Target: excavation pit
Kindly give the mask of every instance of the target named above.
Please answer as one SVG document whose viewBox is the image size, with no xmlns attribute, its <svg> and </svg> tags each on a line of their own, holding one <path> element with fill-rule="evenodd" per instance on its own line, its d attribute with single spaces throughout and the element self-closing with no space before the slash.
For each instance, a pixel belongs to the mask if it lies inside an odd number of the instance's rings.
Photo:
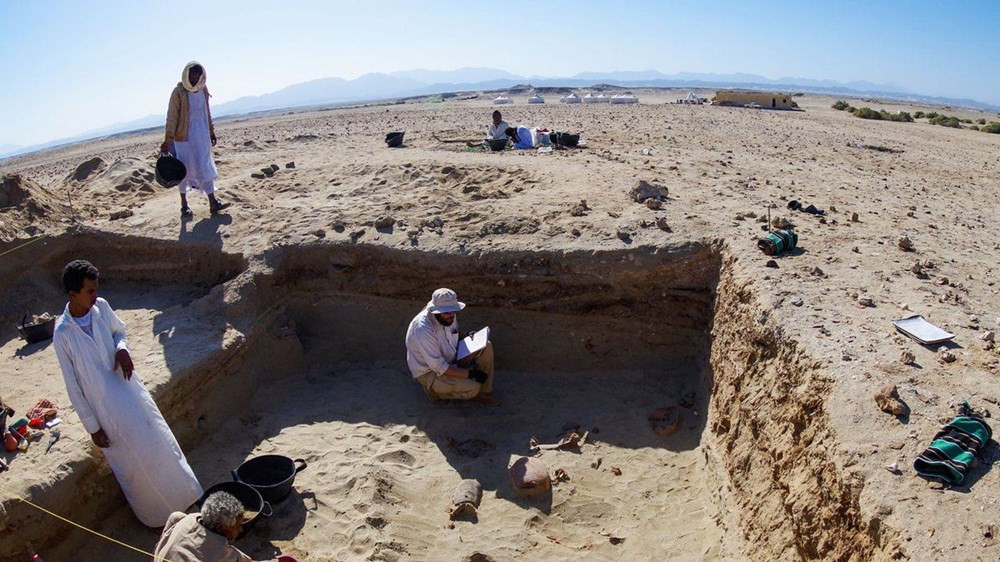
<svg viewBox="0 0 1000 562">
<path fill-rule="evenodd" d="M 157 338 L 169 377 L 153 392 L 204 486 L 230 479 L 230 471 L 252 455 L 275 453 L 305 460 L 309 466 L 297 476 L 293 495 L 236 544 L 258 559 L 279 551 L 311 560 L 358 559 L 393 560 L 469 557 L 479 551 L 496 559 L 718 559 L 745 556 L 822 557 L 883 544 L 881 529 L 863 523 L 847 487 L 824 455 L 802 449 L 800 440 L 820 445 L 830 436 L 822 406 L 823 386 L 810 378 L 818 366 L 801 355 L 795 346 L 762 327 L 753 296 L 733 282 L 720 248 L 705 244 L 608 252 L 499 252 L 473 255 L 435 254 L 343 244 L 276 248 L 250 260 L 244 272 L 189 303 L 170 305 L 130 339 Z M 490 325 L 496 352 L 496 390 L 504 404 L 495 408 L 469 403 L 433 406 L 406 369 L 403 337 L 409 322 L 439 285 L 453 287 L 469 306 L 459 317 L 462 331 Z M 111 498 L 97 528 L 126 542 L 151 548 L 158 535 L 135 522 L 111 475 L 97 472 L 98 484 L 89 493 Z M 517 455 L 537 455 L 553 473 L 560 468 L 569 477 L 540 498 L 519 499 L 508 482 L 507 467 Z M 51 523 L 50 534 L 63 540 L 55 552 L 87 552 L 85 559 L 131 560 L 119 547 Z M 477 517 L 448 522 L 451 493 L 463 477 L 480 480 L 485 493 Z M 575 427 L 592 433 L 580 450 L 532 452 L 530 439 L 550 444 Z M 682 420 L 676 433 L 659 436 L 646 418 L 658 408 L 677 406 Z M 796 495 L 780 487 L 784 476 L 774 466 L 812 485 Z M 804 509 L 817 511 L 808 523 L 794 520 Z M 211 343 L 192 351 L 192 342 L 207 333 Z"/>
</svg>

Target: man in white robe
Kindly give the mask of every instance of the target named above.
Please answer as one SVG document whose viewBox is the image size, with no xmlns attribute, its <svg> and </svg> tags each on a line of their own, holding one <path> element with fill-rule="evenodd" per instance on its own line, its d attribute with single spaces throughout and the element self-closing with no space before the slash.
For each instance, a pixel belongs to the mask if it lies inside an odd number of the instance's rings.
<svg viewBox="0 0 1000 562">
<path fill-rule="evenodd" d="M 487 137 L 488 139 L 497 140 L 507 138 L 506 130 L 510 127 L 502 118 L 501 111 L 495 110 L 492 115 L 492 123 L 488 126 Z"/>
<path fill-rule="evenodd" d="M 209 200 L 211 214 L 215 216 L 230 205 L 216 199 L 214 182 L 218 176 L 211 149 L 217 144 L 209 104 L 210 95 L 205 85 L 206 74 L 203 66 L 195 60 L 186 65 L 182 73 L 182 79 L 172 91 L 168 107 L 164 141 L 161 146 L 161 153 L 171 152 L 185 165 L 186 175 L 178 185 L 182 204 L 181 213 L 183 219 L 194 216 L 188 205 L 186 194 L 192 189 L 198 189 L 204 192 Z"/>
<path fill-rule="evenodd" d="M 88 262 L 77 259 L 66 266 L 63 273 L 63 283 L 70 299 L 64 312 L 55 322 L 53 345 L 60 364 L 69 397 L 77 415 L 97 446 L 101 448 L 129 503 L 139 520 L 148 527 L 162 527 L 173 512 L 185 510 L 202 496 L 203 490 L 158 408 L 134 370 L 126 339 L 125 326 L 106 301 L 97 296 L 99 271 Z"/>
</svg>

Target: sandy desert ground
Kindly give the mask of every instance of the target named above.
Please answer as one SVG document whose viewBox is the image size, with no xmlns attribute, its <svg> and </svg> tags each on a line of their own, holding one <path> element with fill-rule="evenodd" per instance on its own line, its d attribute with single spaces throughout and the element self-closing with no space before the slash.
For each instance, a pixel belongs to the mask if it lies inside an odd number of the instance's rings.
<svg viewBox="0 0 1000 562">
<path fill-rule="evenodd" d="M 1000 136 L 930 125 L 862 120 L 830 108 L 831 97 L 797 96 L 802 112 L 666 104 L 688 92 L 639 92 L 639 106 L 527 104 L 500 107 L 507 121 L 582 133 L 588 147 L 574 150 L 481 152 L 441 140 L 479 139 L 489 120 L 489 97 L 277 113 L 218 122 L 219 197 L 234 203 L 227 216 L 211 217 L 203 197 L 192 193 L 194 219 L 181 221 L 176 191 L 159 187 L 151 178 L 160 132 L 123 135 L 5 161 L 0 256 L 0 367 L 3 399 L 21 412 L 45 396 L 63 409 L 60 441 L 44 455 L 44 440 L 20 455 L 5 454 L 12 469 L 0 477 L 4 489 L 141 549 L 151 551 L 158 534 L 139 524 L 69 405 L 51 343 L 25 345 L 13 327 L 26 311 L 60 313 L 59 270 L 68 259 L 86 258 L 102 269 L 102 293 L 126 320 L 137 371 L 153 393 L 204 485 L 220 482 L 246 457 L 273 452 L 308 461 L 290 498 L 236 544 L 262 560 L 281 550 L 305 560 L 996 560 L 1000 448 L 992 441 L 962 487 L 944 488 L 916 476 L 911 464 L 964 399 L 980 410 L 1000 411 L 1000 356 L 989 340 L 1000 324 L 998 288 Z M 498 407 L 430 404 L 406 371 L 402 338 L 409 320 L 437 286 L 451 286 L 469 304 L 462 327 L 490 325 L 496 335 Z M 28 542 L 54 560 L 142 560 L 142 556 L 63 524 L 5 495 L 0 557 L 19 561 Z M 540 499 L 517 498 L 506 479 L 513 456 L 535 455 L 570 477 Z M 918 313 L 957 336 L 945 350 L 921 345 L 896 333 L 891 320 Z M 755 246 L 767 215 L 794 223 L 800 249 L 770 260 Z M 478 517 L 449 522 L 446 509 L 460 479 L 479 478 L 485 493 Z M 574 425 L 595 432 L 580 450 L 532 452 L 528 440 L 553 441 Z M 679 407 L 684 421 L 673 436 L 655 435 L 646 415 L 666 405 Z M 670 194 L 657 210 L 631 200 L 630 191 L 640 180 L 665 187 Z M 873 395 L 892 384 L 911 411 L 900 418 L 878 410 Z M 851 99 L 854 106 L 928 111 L 933 108 Z M 786 209 L 792 199 L 826 210 L 823 218 Z M 404 148 L 386 148 L 385 132 L 406 129 Z M 961 117 L 999 119 L 978 111 L 932 109 Z M 272 176 L 251 177 L 275 163 Z"/>
</svg>

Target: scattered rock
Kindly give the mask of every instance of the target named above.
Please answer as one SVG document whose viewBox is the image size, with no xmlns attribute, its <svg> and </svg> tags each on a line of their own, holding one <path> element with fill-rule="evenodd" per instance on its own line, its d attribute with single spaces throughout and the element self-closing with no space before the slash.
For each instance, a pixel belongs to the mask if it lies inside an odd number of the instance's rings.
<svg viewBox="0 0 1000 562">
<path fill-rule="evenodd" d="M 860 253 L 860 251 L 859 247 L 855 246 L 853 246 L 851 251 L 854 253 Z"/>
<path fill-rule="evenodd" d="M 851 216 L 851 222 L 855 222 L 856 223 L 860 222 L 858 213 L 857 212 L 853 212 Z"/>
<path fill-rule="evenodd" d="M 323 238 L 327 235 L 324 229 L 317 229 L 313 231 L 312 232 L 313 235 L 319 238 Z"/>
<path fill-rule="evenodd" d="M 790 228 L 794 228 L 794 223 L 784 217 L 774 217 L 771 222 L 771 226 L 775 228 L 786 229 Z"/>
<path fill-rule="evenodd" d="M 616 236 L 621 240 L 626 243 L 630 243 L 632 240 L 632 233 L 623 227 L 620 227 L 617 231 Z"/>
<path fill-rule="evenodd" d="M 622 472 L 620 468 L 618 467 L 611 467 L 611 469 L 610 469 L 613 474 L 617 476 L 621 476 Z"/>
<path fill-rule="evenodd" d="M 662 201 L 655 199 L 646 199 L 645 204 L 649 209 L 654 210 L 658 210 L 662 208 Z"/>
<path fill-rule="evenodd" d="M 665 217 L 657 217 L 655 222 L 657 227 L 661 230 L 667 232 L 672 232 L 671 228 L 668 224 Z"/>
<path fill-rule="evenodd" d="M 897 475 L 901 474 L 901 472 L 898 467 L 898 463 L 897 462 L 893 462 L 885 466 L 886 470 L 895 475 Z"/>
<path fill-rule="evenodd" d="M 350 234 L 350 240 L 352 243 L 355 242 L 366 233 L 366 229 L 360 229 L 355 231 Z"/>
<path fill-rule="evenodd" d="M 376 219 L 373 226 L 377 229 L 384 229 L 391 228 L 396 222 L 394 218 L 390 216 L 381 216 Z"/>
<path fill-rule="evenodd" d="M 911 351 L 903 350 L 900 357 L 900 362 L 905 365 L 911 366 L 916 364 L 916 357 Z"/>
<path fill-rule="evenodd" d="M 262 173 L 251 173 L 251 177 L 254 179 L 264 179 L 268 176 Z"/>
<path fill-rule="evenodd" d="M 651 199 L 662 202 L 668 199 L 668 187 L 650 183 L 644 180 L 640 180 L 630 191 L 630 195 L 633 200 L 638 203 L 644 203 L 646 200 Z"/>
<path fill-rule="evenodd" d="M 285 168 L 288 169 L 295 169 L 296 166 L 294 161 L 293 161 L 285 164 Z"/>
<path fill-rule="evenodd" d="M 939 351 L 939 358 L 942 363 L 951 363 L 957 361 L 957 356 L 953 352 L 949 350 L 945 347 L 941 347 Z"/>
<path fill-rule="evenodd" d="M 122 210 L 115 211 L 110 214 L 110 220 L 117 220 L 127 218 L 133 216 L 134 212 L 130 209 L 120 209 Z"/>
<path fill-rule="evenodd" d="M 799 307 L 803 306 L 804 302 L 801 298 L 796 297 L 796 298 L 791 301 L 791 304 L 794 306 Z"/>
<path fill-rule="evenodd" d="M 647 419 L 651 428 L 656 433 L 661 436 L 668 436 L 676 432 L 682 422 L 682 415 L 679 409 L 675 406 L 671 406 L 664 408 L 658 408 L 648 415 Z"/>
<path fill-rule="evenodd" d="M 886 385 L 879 389 L 875 394 L 875 401 L 881 411 L 898 416 L 905 415 L 908 411 L 908 407 L 900 398 L 896 385 Z"/>
<path fill-rule="evenodd" d="M 825 277 L 825 273 L 822 269 L 817 266 L 810 270 L 810 274 L 814 276 L 821 277 Z"/>
<path fill-rule="evenodd" d="M 979 336 L 981 340 L 985 342 L 992 343 L 995 341 L 995 336 L 994 332 L 990 330 L 986 330 Z"/>
<path fill-rule="evenodd" d="M 875 306 L 874 300 L 869 297 L 858 297 L 857 302 L 858 306 L 862 308 L 873 307 Z"/>
<path fill-rule="evenodd" d="M 273 164 L 273 162 L 270 166 L 270 168 L 273 172 L 277 172 L 280 168 L 277 164 Z"/>
<path fill-rule="evenodd" d="M 517 494 L 522 497 L 528 497 L 541 494 L 551 489 L 551 481 L 547 467 L 538 458 L 521 456 L 517 458 L 509 468 L 509 474 L 512 486 Z"/>
<path fill-rule="evenodd" d="M 778 263 L 775 260 L 771 259 L 765 263 L 765 267 L 772 268 L 777 268 L 779 267 Z"/>
<path fill-rule="evenodd" d="M 579 217 L 580 216 L 585 216 L 587 211 L 591 210 L 590 209 L 587 204 L 586 200 L 581 200 L 579 203 L 570 208 L 570 212 L 571 216 Z"/>
<path fill-rule="evenodd" d="M 574 227 L 571 231 L 571 234 L 576 237 L 577 237 L 581 236 L 581 232 L 579 229 L 575 228 Z"/>
<path fill-rule="evenodd" d="M 897 242 L 899 249 L 906 251 L 914 251 L 914 246 L 912 242 L 908 236 L 904 235 L 899 238 Z"/>
<path fill-rule="evenodd" d="M 265 168 L 263 168 L 259 171 L 263 174 L 268 177 L 273 177 L 274 175 L 275 170 L 269 167 Z"/>
</svg>

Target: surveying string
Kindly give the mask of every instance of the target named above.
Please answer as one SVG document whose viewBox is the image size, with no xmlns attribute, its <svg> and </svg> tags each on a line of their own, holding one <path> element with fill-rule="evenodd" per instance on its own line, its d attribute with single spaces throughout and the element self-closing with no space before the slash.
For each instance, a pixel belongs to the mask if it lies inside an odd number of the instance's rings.
<svg viewBox="0 0 1000 562">
<path fill-rule="evenodd" d="M 74 522 L 35 504 L 21 496 L 8 490 L 0 485 L 0 490 L 8 495 L 25 503 L 47 514 L 106 540 L 144 555 L 152 558 L 153 560 L 165 562 L 171 562 L 170 560 L 156 555 L 107 536 Z"/>
</svg>

